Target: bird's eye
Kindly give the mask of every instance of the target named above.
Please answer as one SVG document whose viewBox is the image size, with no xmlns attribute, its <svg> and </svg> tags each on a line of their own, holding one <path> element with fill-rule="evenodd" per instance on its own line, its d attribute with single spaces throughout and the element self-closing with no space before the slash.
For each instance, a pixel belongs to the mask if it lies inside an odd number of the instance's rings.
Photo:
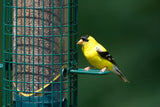
<svg viewBox="0 0 160 107">
<path fill-rule="evenodd" d="M 88 40 L 89 42 L 88 37 L 90 36 L 82 36 L 81 38 L 82 40 L 87 42 Z"/>
</svg>

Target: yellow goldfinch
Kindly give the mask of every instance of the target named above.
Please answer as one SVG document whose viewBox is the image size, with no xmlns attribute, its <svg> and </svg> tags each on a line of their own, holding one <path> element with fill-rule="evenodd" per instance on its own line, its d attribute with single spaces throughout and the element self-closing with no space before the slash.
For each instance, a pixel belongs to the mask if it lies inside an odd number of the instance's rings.
<svg viewBox="0 0 160 107">
<path fill-rule="evenodd" d="M 120 76 L 121 79 L 125 82 L 129 82 L 126 78 L 121 72 L 116 65 L 117 65 L 110 54 L 109 53 L 104 47 L 100 44 L 91 36 L 87 36 L 89 35 L 85 36 L 82 36 L 80 40 L 77 43 L 77 44 L 82 45 L 82 51 L 84 55 L 88 61 L 91 65 L 96 68 L 101 69 L 101 72 L 104 72 L 106 70 L 113 72 Z M 93 67 L 87 67 L 84 69 L 87 71 L 91 68 Z"/>
</svg>

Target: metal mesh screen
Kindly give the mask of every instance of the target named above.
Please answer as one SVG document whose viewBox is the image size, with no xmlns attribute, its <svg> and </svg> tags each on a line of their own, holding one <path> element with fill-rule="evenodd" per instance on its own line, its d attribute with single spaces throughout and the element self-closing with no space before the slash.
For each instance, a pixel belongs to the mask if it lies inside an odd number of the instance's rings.
<svg viewBox="0 0 160 107">
<path fill-rule="evenodd" d="M 48 107 L 76 106 L 77 92 L 77 76 L 70 73 L 69 74 L 69 70 L 76 67 L 77 59 L 77 49 L 76 45 L 77 35 L 77 8 L 78 4 L 77 0 L 4 0 L 4 4 L 3 13 L 4 17 L 3 44 L 3 62 L 5 67 L 3 69 L 3 81 L 4 83 L 3 88 L 4 92 L 3 97 L 4 97 L 3 106 L 12 106 L 23 107 L 27 106 Z"/>
</svg>

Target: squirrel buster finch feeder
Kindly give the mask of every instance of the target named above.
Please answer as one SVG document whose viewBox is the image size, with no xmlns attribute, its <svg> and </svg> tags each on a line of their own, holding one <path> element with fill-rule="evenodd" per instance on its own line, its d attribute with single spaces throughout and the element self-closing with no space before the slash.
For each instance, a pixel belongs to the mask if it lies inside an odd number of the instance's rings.
<svg viewBox="0 0 160 107">
<path fill-rule="evenodd" d="M 30 106 L 39 107 L 77 107 L 77 74 L 70 73 L 69 71 L 76 68 L 77 62 L 77 48 L 76 44 L 77 38 L 77 27 L 78 22 L 77 18 L 78 12 L 78 0 L 3 0 L 3 63 L 0 67 L 3 68 L 3 107 L 32 107 Z"/>
</svg>

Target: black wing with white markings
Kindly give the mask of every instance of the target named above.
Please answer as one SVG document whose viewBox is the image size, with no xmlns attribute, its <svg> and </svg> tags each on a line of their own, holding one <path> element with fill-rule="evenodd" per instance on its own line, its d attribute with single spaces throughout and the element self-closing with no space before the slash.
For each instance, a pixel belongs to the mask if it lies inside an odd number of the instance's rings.
<svg viewBox="0 0 160 107">
<path fill-rule="evenodd" d="M 101 49 L 96 49 L 96 50 L 101 57 L 105 59 L 106 59 L 111 62 L 115 65 L 117 65 L 113 58 L 112 57 L 109 53 L 110 52 L 104 51 L 99 50 Z"/>
</svg>

